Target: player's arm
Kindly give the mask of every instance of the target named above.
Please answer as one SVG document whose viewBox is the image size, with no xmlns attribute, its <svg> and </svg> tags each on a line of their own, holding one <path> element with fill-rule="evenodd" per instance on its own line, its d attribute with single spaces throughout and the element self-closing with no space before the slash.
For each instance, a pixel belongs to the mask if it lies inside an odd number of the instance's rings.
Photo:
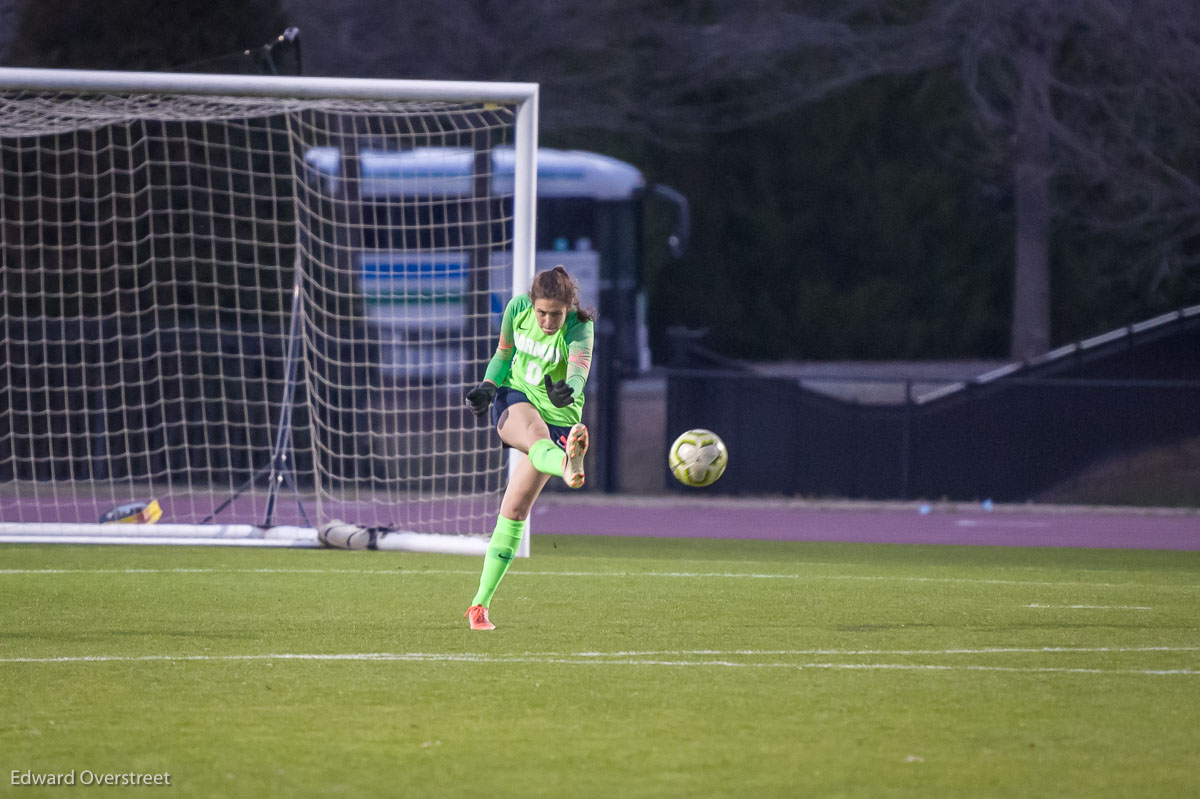
<svg viewBox="0 0 1200 799">
<path fill-rule="evenodd" d="M 577 394 L 582 394 L 588 378 L 590 371 L 594 338 L 594 326 L 592 321 L 576 325 L 569 333 L 566 382 Z"/>
<path fill-rule="evenodd" d="M 545 386 L 551 402 L 558 407 L 564 407 L 572 403 L 576 395 L 582 395 L 590 370 L 594 337 L 592 321 L 576 325 L 567 331 L 568 354 L 566 375 L 564 380 L 554 383 L 549 376 L 545 376 Z"/>
<path fill-rule="evenodd" d="M 516 312 L 517 297 L 507 304 L 502 320 L 501 331 L 497 348 L 489 362 L 482 383 L 467 393 L 466 402 L 474 414 L 478 417 L 484 416 L 495 396 L 497 387 L 503 383 L 510 372 L 514 353 L 513 335 L 514 319 Z"/>
</svg>

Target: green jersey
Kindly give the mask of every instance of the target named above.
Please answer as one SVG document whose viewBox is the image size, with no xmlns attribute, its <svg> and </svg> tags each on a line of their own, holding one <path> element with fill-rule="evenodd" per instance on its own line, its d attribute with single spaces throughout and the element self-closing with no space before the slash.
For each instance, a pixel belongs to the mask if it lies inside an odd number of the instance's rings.
<svg viewBox="0 0 1200 799">
<path fill-rule="evenodd" d="M 576 311 L 567 312 L 563 326 L 552 335 L 545 334 L 537 323 L 532 301 L 528 295 L 518 295 L 509 302 L 504 313 L 498 347 L 488 366 L 485 378 L 499 386 L 506 386 L 522 392 L 531 402 L 547 424 L 570 426 L 581 421 L 584 398 L 583 391 L 590 368 L 593 343 L 593 324 L 591 320 L 581 322 Z M 549 375 L 553 381 L 565 380 L 574 390 L 573 403 L 561 408 L 550 403 L 544 384 L 544 375 Z"/>
</svg>

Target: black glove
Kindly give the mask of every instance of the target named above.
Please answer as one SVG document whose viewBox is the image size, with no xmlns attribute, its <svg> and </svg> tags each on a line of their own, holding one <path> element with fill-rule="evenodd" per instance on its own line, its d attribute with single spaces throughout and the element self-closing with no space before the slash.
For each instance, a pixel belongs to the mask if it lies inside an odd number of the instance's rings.
<svg viewBox="0 0 1200 799">
<path fill-rule="evenodd" d="M 468 392 L 466 396 L 466 402 L 476 417 L 481 418 L 485 416 L 496 394 L 496 386 L 490 383 L 485 382 Z"/>
<path fill-rule="evenodd" d="M 573 403 L 573 399 L 574 389 L 563 380 L 554 383 L 549 375 L 546 375 L 544 379 L 546 391 L 551 402 L 557 407 L 564 407 Z"/>
</svg>

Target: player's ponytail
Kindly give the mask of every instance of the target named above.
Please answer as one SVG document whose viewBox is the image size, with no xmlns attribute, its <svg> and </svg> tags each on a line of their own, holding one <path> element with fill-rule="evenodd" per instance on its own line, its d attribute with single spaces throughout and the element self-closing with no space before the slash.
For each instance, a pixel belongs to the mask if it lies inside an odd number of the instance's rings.
<svg viewBox="0 0 1200 799">
<path fill-rule="evenodd" d="M 557 265 L 552 269 L 538 273 L 534 278 L 529 294 L 531 300 L 550 299 L 564 303 L 571 310 L 576 310 L 578 321 L 583 322 L 592 321 L 595 317 L 594 311 L 580 307 L 579 300 L 580 292 L 577 284 L 562 265 Z"/>
</svg>

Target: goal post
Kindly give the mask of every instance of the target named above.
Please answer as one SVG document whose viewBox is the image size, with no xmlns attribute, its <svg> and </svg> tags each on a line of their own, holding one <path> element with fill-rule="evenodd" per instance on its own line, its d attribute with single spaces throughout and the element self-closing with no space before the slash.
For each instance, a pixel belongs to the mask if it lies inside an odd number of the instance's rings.
<svg viewBox="0 0 1200 799">
<path fill-rule="evenodd" d="M 314 528 L 336 519 L 381 531 L 380 547 L 482 552 L 497 511 L 509 463 L 494 434 L 467 411 L 462 397 L 484 372 L 507 297 L 529 289 L 534 264 L 538 93 L 537 84 L 109 72 L 0 68 L 0 505 L 0 540 L 201 540 L 315 544 Z M 121 525 L 113 513 L 152 502 L 162 515 L 154 524 L 134 513 Z"/>
</svg>

